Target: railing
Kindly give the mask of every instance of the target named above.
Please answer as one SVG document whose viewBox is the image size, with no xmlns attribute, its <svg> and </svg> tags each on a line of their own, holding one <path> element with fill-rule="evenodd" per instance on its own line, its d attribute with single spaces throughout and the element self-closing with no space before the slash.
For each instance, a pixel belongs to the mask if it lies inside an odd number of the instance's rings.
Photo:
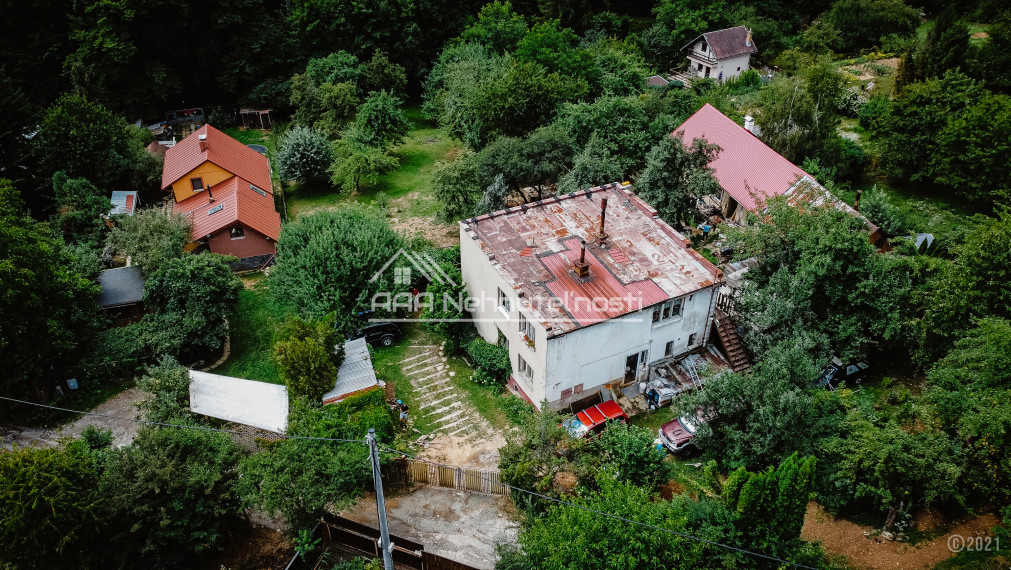
<svg viewBox="0 0 1011 570">
<path fill-rule="evenodd" d="M 731 295 L 726 295 L 722 293 L 718 293 L 717 297 L 716 308 L 727 315 L 736 315 L 735 300 Z"/>
</svg>

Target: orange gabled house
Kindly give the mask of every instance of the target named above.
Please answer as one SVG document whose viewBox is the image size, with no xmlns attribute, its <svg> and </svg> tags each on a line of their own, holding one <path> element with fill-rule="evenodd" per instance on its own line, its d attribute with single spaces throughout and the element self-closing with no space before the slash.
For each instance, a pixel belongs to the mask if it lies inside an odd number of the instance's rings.
<svg viewBox="0 0 1011 570">
<path fill-rule="evenodd" d="M 175 203 L 173 210 L 190 218 L 193 224 L 193 240 L 203 249 L 240 258 L 240 268 L 265 264 L 276 252 L 276 242 L 279 237 L 281 221 L 274 204 L 269 163 L 266 157 L 209 125 L 205 125 L 166 151 L 161 189 L 173 192 Z"/>
</svg>

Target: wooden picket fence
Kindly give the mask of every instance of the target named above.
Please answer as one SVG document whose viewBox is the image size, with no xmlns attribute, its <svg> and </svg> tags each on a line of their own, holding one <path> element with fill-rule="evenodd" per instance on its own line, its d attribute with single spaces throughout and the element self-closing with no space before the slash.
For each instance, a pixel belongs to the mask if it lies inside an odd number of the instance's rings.
<svg viewBox="0 0 1011 570">
<path fill-rule="evenodd" d="M 507 495 L 510 489 L 501 483 L 499 472 L 492 471 L 471 470 L 434 464 L 427 462 L 403 458 L 395 460 L 382 469 L 383 481 L 388 484 L 421 484 L 453 489 L 491 494 Z"/>
</svg>

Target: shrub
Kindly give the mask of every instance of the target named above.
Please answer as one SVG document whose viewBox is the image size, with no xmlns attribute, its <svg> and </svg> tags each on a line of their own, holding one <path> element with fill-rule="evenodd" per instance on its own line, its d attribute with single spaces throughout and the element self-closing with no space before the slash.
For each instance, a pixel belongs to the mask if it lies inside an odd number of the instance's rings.
<svg viewBox="0 0 1011 570">
<path fill-rule="evenodd" d="M 474 381 L 482 385 L 504 385 L 511 371 L 511 366 L 508 351 L 503 347 L 489 343 L 478 337 L 467 344 L 466 350 L 469 356 L 473 359 L 475 368 Z"/>
<path fill-rule="evenodd" d="M 284 378 L 291 397 L 304 397 L 313 402 L 319 402 L 322 396 L 333 388 L 339 368 L 345 357 L 343 336 L 335 329 L 333 316 L 329 315 L 318 321 L 305 321 L 295 316 L 287 325 L 280 341 L 275 346 L 275 354 L 280 375 Z"/>
<path fill-rule="evenodd" d="M 502 404 L 503 411 L 508 419 L 517 425 L 522 425 L 530 415 L 534 413 L 535 408 L 519 397 L 511 396 L 507 394 L 504 397 Z"/>
<path fill-rule="evenodd" d="M 887 96 L 881 95 L 876 95 L 860 108 L 857 114 L 859 118 L 859 123 L 861 127 L 871 131 L 878 131 L 883 129 L 883 122 L 888 116 L 890 112 L 891 104 Z"/>
<path fill-rule="evenodd" d="M 888 200 L 886 196 L 875 185 L 872 189 L 864 193 L 861 202 L 861 212 L 872 222 L 877 225 L 889 236 L 896 236 L 904 234 L 909 231 L 909 220 L 905 213 Z"/>
<path fill-rule="evenodd" d="M 837 111 L 842 115 L 853 118 L 857 117 L 862 109 L 868 102 L 867 97 L 861 93 L 856 87 L 851 87 L 841 91 L 837 103 Z"/>
<path fill-rule="evenodd" d="M 150 397 L 140 403 L 139 407 L 145 412 L 145 419 L 156 422 L 168 422 L 181 417 L 190 417 L 189 406 L 189 387 L 190 381 L 187 367 L 181 366 L 175 358 L 168 356 L 163 356 L 158 364 L 147 368 L 145 375 L 137 381 L 137 387 L 141 390 L 150 394 Z"/>
<path fill-rule="evenodd" d="M 286 135 L 281 143 L 277 156 L 279 177 L 284 180 L 295 180 L 303 182 L 314 182 L 326 179 L 329 167 L 333 159 L 333 152 L 330 143 L 324 134 L 305 126 L 296 126 Z"/>
</svg>

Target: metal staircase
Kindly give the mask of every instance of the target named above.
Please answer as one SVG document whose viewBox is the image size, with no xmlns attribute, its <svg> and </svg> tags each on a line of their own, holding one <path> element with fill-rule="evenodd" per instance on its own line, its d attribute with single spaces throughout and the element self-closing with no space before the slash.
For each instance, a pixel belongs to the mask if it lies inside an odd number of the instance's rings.
<svg viewBox="0 0 1011 570">
<path fill-rule="evenodd" d="M 734 372 L 741 372 L 750 368 L 751 363 L 732 317 L 720 311 L 717 316 L 716 322 L 717 332 L 724 350 L 730 362 L 731 367 Z"/>
</svg>

